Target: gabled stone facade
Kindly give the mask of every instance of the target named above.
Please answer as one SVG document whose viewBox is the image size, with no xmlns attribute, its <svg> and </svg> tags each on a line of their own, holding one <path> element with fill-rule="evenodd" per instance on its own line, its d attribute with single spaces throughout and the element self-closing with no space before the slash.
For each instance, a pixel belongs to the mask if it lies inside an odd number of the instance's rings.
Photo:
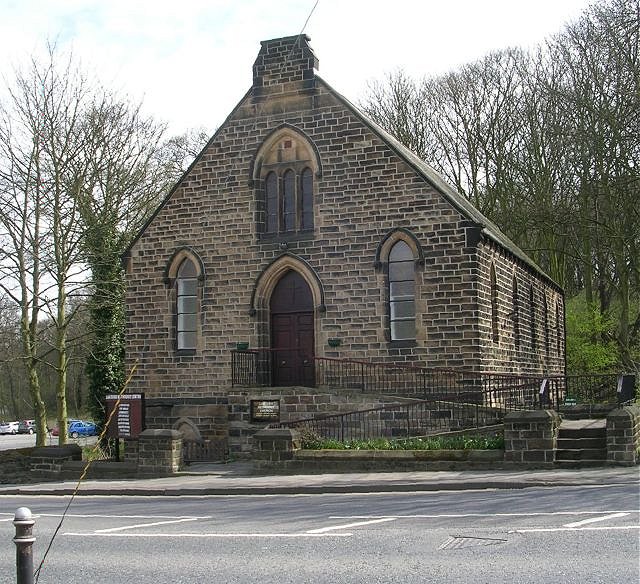
<svg viewBox="0 0 640 584">
<path fill-rule="evenodd" d="M 272 301 L 281 280 L 292 271 L 302 279 L 290 285 L 308 288 L 307 320 L 296 323 L 316 357 L 352 358 L 380 362 L 406 361 L 433 368 L 557 374 L 564 372 L 564 302 L 562 290 L 492 224 L 423 162 L 368 119 L 316 74 L 318 62 L 305 35 L 263 42 L 254 66 L 254 83 L 128 249 L 126 256 L 127 290 L 126 354 L 129 365 L 138 362 L 129 390 L 142 392 L 159 404 L 225 404 L 231 380 L 231 351 L 241 342 L 254 349 L 284 342 L 272 327 L 284 326 L 273 313 Z M 396 265 L 400 296 L 391 293 L 389 263 L 402 250 L 406 258 Z M 190 263 L 191 279 L 179 291 L 180 267 L 186 258 Z M 338 339 L 339 346 L 330 346 L 329 339 Z"/>
</svg>

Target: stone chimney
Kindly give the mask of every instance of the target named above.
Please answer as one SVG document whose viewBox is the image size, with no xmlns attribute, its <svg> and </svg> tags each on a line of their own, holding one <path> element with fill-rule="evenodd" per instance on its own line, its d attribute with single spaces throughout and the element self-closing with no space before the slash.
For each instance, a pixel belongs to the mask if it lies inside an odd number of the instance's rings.
<svg viewBox="0 0 640 584">
<path fill-rule="evenodd" d="M 306 34 L 261 41 L 261 48 L 253 66 L 253 96 L 259 96 L 303 89 L 311 89 L 315 87 L 315 71 L 318 67 L 318 60 L 315 56 L 309 44 L 310 39 Z"/>
</svg>

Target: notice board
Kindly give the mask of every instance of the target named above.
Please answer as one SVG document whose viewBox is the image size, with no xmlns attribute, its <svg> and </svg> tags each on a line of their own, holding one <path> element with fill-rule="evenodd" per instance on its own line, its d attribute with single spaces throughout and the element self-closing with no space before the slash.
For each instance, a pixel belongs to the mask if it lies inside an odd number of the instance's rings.
<svg viewBox="0 0 640 584">
<path fill-rule="evenodd" d="M 107 421 L 117 404 L 117 411 L 114 413 L 108 426 L 106 436 L 109 438 L 136 438 L 144 429 L 144 394 L 140 393 L 134 394 L 110 395 L 105 396 Z"/>
</svg>

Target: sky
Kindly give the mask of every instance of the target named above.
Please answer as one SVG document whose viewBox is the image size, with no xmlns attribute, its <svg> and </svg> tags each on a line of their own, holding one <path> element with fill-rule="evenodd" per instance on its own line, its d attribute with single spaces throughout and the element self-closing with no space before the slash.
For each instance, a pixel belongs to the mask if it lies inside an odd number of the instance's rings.
<svg viewBox="0 0 640 584">
<path fill-rule="evenodd" d="M 590 0 L 329 0 L 107 0 L 0 0 L 0 75 L 10 80 L 13 69 L 44 51 L 47 41 L 54 41 L 59 49 L 72 52 L 85 69 L 97 77 L 103 85 L 136 102 L 142 101 L 144 112 L 167 124 L 171 135 L 202 126 L 211 132 L 219 126 L 251 85 L 253 63 L 263 40 L 298 34 L 304 29 L 319 60 L 318 75 L 355 104 L 364 98 L 369 84 L 400 68 L 416 78 L 444 73 L 494 50 L 516 46 L 530 48 L 562 29 L 565 22 L 577 19 L 589 4 Z"/>
</svg>

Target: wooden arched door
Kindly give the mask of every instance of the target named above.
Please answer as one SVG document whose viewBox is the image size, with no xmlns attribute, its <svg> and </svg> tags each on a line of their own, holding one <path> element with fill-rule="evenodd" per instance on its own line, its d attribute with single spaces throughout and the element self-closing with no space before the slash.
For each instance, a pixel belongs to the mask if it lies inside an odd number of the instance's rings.
<svg viewBox="0 0 640 584">
<path fill-rule="evenodd" d="M 312 293 L 307 283 L 297 271 L 289 270 L 278 282 L 272 294 L 270 303 L 271 327 L 273 386 L 281 386 L 302 385 L 310 387 L 315 386 L 314 361 L 314 317 Z"/>
</svg>

